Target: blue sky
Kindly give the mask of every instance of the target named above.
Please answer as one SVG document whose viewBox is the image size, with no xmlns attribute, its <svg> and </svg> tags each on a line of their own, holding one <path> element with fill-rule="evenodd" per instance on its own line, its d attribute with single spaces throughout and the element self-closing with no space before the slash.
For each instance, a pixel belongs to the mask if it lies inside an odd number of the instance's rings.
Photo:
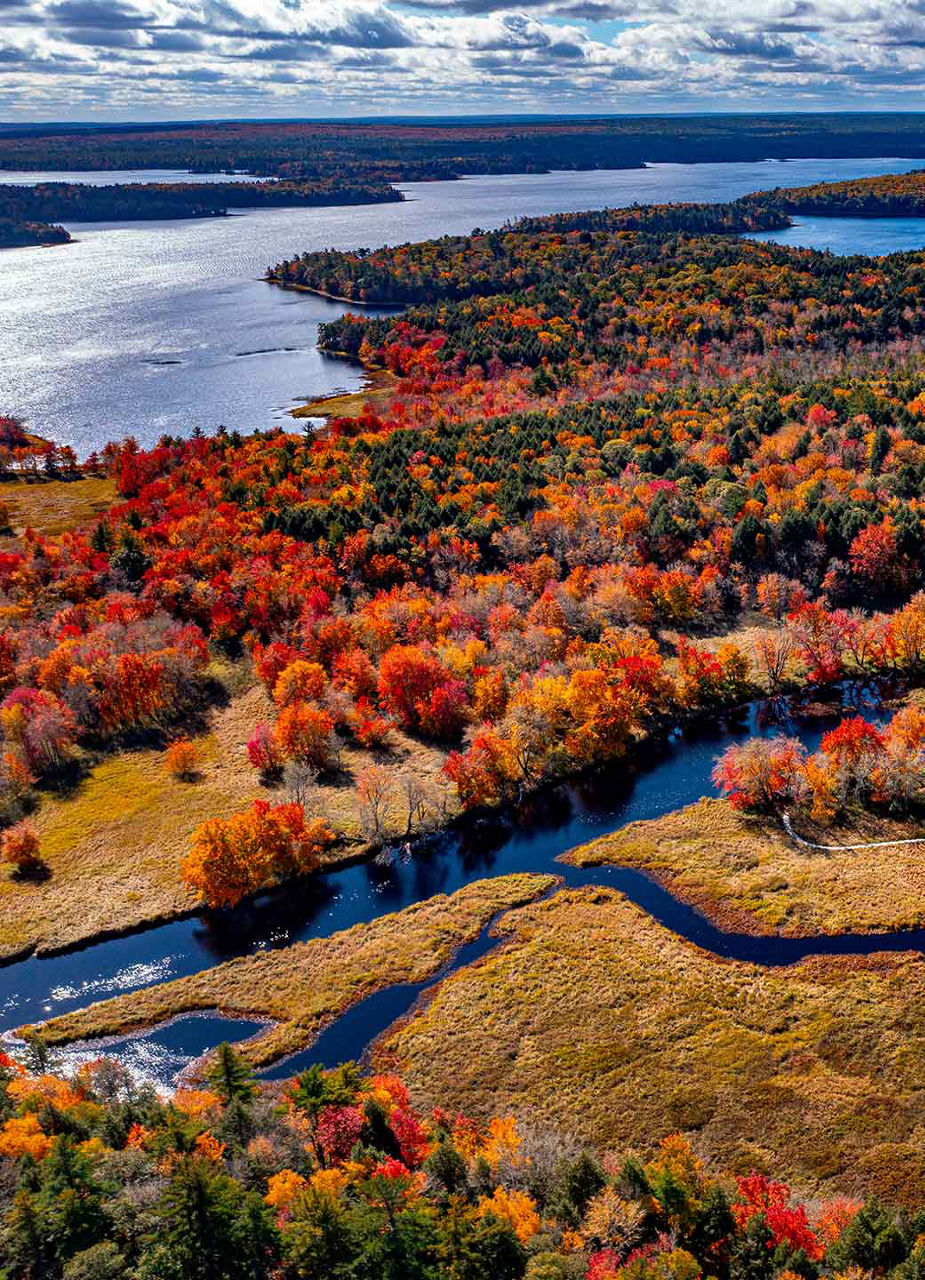
<svg viewBox="0 0 925 1280">
<path fill-rule="evenodd" d="M 0 119 L 162 119 L 192 117 L 568 112 L 629 112 L 925 108 L 925 0 L 531 0 L 516 4 L 495 0 L 0 0 Z"/>
</svg>

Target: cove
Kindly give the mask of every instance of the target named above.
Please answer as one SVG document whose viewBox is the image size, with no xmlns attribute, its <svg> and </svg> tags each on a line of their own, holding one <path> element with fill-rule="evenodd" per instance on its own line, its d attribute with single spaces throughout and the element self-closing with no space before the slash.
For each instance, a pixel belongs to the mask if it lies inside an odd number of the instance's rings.
<svg viewBox="0 0 925 1280">
<path fill-rule="evenodd" d="M 451 893 L 472 880 L 519 871 L 555 872 L 570 886 L 594 884 L 616 888 L 667 928 L 717 955 L 769 965 L 789 964 L 809 954 L 865 954 L 880 950 L 925 949 L 925 931 L 796 939 L 726 933 L 639 870 L 615 867 L 573 868 L 556 860 L 566 851 L 634 820 L 658 817 L 714 792 L 709 775 L 716 757 L 731 743 L 752 735 L 793 734 L 813 751 L 842 710 L 834 705 L 826 715 L 807 715 L 799 708 L 757 702 L 708 724 L 674 732 L 668 741 L 590 777 L 547 790 L 511 814 L 462 821 L 403 855 L 336 869 L 226 913 L 205 913 L 55 956 L 31 958 L 0 969 L 0 1030 L 8 1030 L 126 991 L 199 971 L 225 959 L 332 933 L 441 893 Z M 353 1057 L 413 1003 L 424 986 L 375 995 L 345 1015 L 351 1022 L 330 1028 L 320 1050 Z M 875 696 L 849 688 L 854 710 L 876 719 L 879 705 Z M 472 942 L 453 963 L 468 963 L 480 953 Z M 497 942 L 486 933 L 478 941 L 486 950 Z"/>
</svg>

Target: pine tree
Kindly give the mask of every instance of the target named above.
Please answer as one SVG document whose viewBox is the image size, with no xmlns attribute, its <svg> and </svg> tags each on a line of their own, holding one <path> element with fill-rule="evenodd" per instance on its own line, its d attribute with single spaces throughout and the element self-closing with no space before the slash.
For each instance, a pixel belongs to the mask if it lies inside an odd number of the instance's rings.
<svg viewBox="0 0 925 1280">
<path fill-rule="evenodd" d="M 139 1280 L 261 1280 L 270 1274 L 278 1249 L 278 1236 L 258 1198 L 246 1195 L 239 1184 L 203 1158 L 187 1157 L 178 1164 L 172 1178 L 161 1199 L 158 1227 L 148 1241 L 148 1248 L 139 1270 Z"/>
<path fill-rule="evenodd" d="M 251 1101 L 254 1096 L 256 1089 L 253 1072 L 241 1055 L 237 1054 L 229 1043 L 225 1042 L 217 1048 L 214 1060 L 207 1073 L 207 1079 L 212 1088 L 227 1106 L 234 1098 L 244 1103 Z"/>
<path fill-rule="evenodd" d="M 40 1280 L 47 1272 L 47 1268 L 51 1260 L 46 1245 L 46 1234 L 45 1227 L 35 1195 L 26 1190 L 20 1190 L 16 1194 L 6 1225 L 5 1257 L 13 1264 L 14 1273 L 23 1280 Z"/>
</svg>

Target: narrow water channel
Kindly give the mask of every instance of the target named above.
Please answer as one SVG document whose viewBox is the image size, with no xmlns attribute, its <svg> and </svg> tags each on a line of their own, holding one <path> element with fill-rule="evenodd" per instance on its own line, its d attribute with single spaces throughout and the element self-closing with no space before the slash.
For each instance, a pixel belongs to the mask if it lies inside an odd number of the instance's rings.
<svg viewBox="0 0 925 1280">
<path fill-rule="evenodd" d="M 866 954 L 881 950 L 925 950 L 925 930 L 798 939 L 725 932 L 637 869 L 616 867 L 576 868 L 556 861 L 563 852 L 635 820 L 658 817 L 713 793 L 710 773 L 715 759 L 731 743 L 752 735 L 793 734 L 812 751 L 842 712 L 808 716 L 791 707 L 783 720 L 764 703 L 755 703 L 712 724 L 677 733 L 665 744 L 574 784 L 554 788 L 505 818 L 464 822 L 417 847 L 411 854 L 332 871 L 228 913 L 206 913 L 53 957 L 29 959 L 0 969 L 0 1031 L 48 1017 L 118 993 L 198 971 L 225 959 L 336 932 L 441 893 L 450 893 L 474 879 L 516 872 L 555 872 L 570 886 L 596 884 L 616 888 L 667 928 L 715 955 L 772 966 L 793 963 L 810 954 Z M 289 1074 L 315 1061 L 330 1063 L 358 1056 L 439 977 L 417 986 L 396 986 L 365 999 L 327 1029 L 312 1048 L 267 1072 L 270 1077 Z M 230 1028 L 224 1019 L 182 1019 L 141 1036 L 106 1045 L 106 1051 L 130 1061 L 148 1055 L 143 1074 L 169 1085 L 183 1066 L 221 1039 L 250 1034 L 252 1027 Z M 440 976 L 485 954 L 498 941 L 488 931 L 462 949 Z M 849 689 L 854 708 L 870 719 L 878 716 L 876 699 Z M 158 1054 L 166 1033 L 170 1052 Z"/>
</svg>

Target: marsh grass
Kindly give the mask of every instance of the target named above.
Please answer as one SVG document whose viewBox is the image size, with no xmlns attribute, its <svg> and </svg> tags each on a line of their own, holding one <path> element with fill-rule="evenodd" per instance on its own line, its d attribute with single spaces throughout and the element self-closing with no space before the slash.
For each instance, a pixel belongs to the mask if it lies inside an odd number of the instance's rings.
<svg viewBox="0 0 925 1280">
<path fill-rule="evenodd" d="M 31 479 L 21 478 L 0 483 L 0 501 L 10 508 L 13 533 L 19 537 L 27 526 L 49 537 L 88 523 L 111 507 L 117 500 L 115 485 L 111 478 L 89 476 L 70 480 L 47 480 L 42 477 Z"/>
<path fill-rule="evenodd" d="M 722 927 L 754 933 L 783 933 L 790 936 L 884 931 L 925 926 L 925 844 L 842 851 L 813 850 L 795 845 L 772 817 L 755 818 L 735 811 L 725 799 L 706 799 L 653 820 L 635 822 L 570 852 L 567 860 L 584 867 L 608 863 L 635 866 L 656 875 L 677 896 L 703 910 Z M 906 839 L 925 834 L 920 821 L 900 821 L 860 811 L 842 826 L 819 828 L 805 822 L 798 824 L 799 833 L 809 840 L 835 845 Z"/>
<path fill-rule="evenodd" d="M 193 909 L 198 904 L 182 883 L 179 869 L 197 826 L 210 817 L 227 817 L 261 797 L 277 804 L 288 798 L 285 787 L 266 788 L 249 763 L 245 746 L 259 720 L 272 720 L 274 711 L 263 688 L 248 678 L 243 664 L 215 664 L 210 673 L 213 681 L 232 693 L 179 729 L 194 739 L 202 757 L 198 780 L 186 783 L 170 776 L 166 768 L 166 740 L 155 734 L 150 744 L 105 755 L 60 789 L 44 791 L 34 819 L 50 874 L 44 883 L 16 881 L 8 869 L 0 868 L 0 958 L 31 949 L 58 950 L 109 932 L 119 932 Z M 374 760 L 371 753 L 347 746 L 342 753 L 340 772 L 313 785 L 309 802 L 312 816 L 324 816 L 342 839 L 327 852 L 326 865 L 335 865 L 366 850 L 355 783 L 358 775 Z M 395 734 L 393 748 L 382 757 L 394 785 L 386 808 L 385 837 L 396 838 L 406 833 L 407 813 L 402 801 L 401 780 L 410 775 L 429 785 L 438 776 L 446 755 L 438 748 Z"/>
<path fill-rule="evenodd" d="M 699 1152 L 717 1165 L 743 1173 L 757 1170 L 791 1178 L 805 1191 L 880 1192 L 888 1199 L 919 1204 L 925 1191 L 925 963 L 917 953 L 809 960 L 791 967 L 768 969 L 715 958 L 673 935 L 613 890 L 567 890 L 507 914 L 500 925 L 512 940 L 479 962 L 444 979 L 427 1005 L 374 1049 L 374 1068 L 401 1071 L 421 1106 L 436 1103 L 482 1117 L 511 1112 L 550 1124 L 607 1148 L 649 1152 L 660 1137 L 677 1129 L 690 1133 Z"/>
<path fill-rule="evenodd" d="M 242 1047 L 254 1065 L 264 1065 L 310 1045 L 322 1028 L 357 1001 L 395 983 L 419 983 L 436 974 L 459 946 L 476 938 L 497 913 L 524 903 L 548 891 L 556 883 L 553 876 L 518 874 L 473 882 L 449 896 L 443 894 L 327 937 L 231 960 L 194 975 L 125 994 L 56 1018 L 42 1026 L 43 1037 L 49 1044 L 63 1044 L 88 1038 L 126 1034 L 189 1012 L 217 1009 L 228 1016 L 252 1016 L 275 1024 Z"/>
<path fill-rule="evenodd" d="M 295 418 L 318 417 L 326 418 L 337 417 L 357 418 L 369 407 L 376 413 L 386 408 L 394 393 L 398 380 L 392 373 L 385 369 L 373 368 L 364 370 L 364 384 L 359 391 L 323 397 L 311 400 L 291 411 L 291 416 Z"/>
</svg>

